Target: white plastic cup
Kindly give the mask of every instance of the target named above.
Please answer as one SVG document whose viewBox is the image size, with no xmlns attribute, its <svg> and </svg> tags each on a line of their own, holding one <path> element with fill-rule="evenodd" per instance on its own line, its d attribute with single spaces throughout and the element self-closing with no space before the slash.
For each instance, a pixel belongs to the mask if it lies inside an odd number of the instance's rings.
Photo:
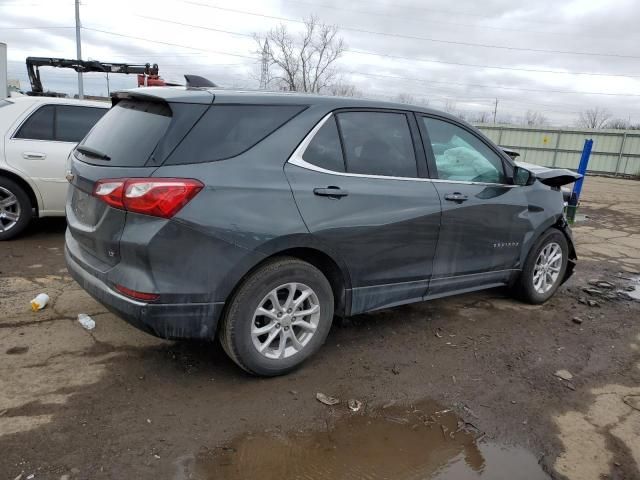
<svg viewBox="0 0 640 480">
<path fill-rule="evenodd" d="M 50 298 L 47 294 L 43 293 L 41 293 L 36 296 L 30 303 L 33 312 L 38 311 L 43 309 L 48 303 L 50 299 Z"/>
</svg>

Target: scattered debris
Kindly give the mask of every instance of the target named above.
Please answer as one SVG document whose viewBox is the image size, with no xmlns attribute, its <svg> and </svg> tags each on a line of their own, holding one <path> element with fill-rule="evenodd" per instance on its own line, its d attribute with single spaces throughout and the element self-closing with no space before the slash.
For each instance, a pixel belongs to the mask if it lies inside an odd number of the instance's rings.
<svg viewBox="0 0 640 480">
<path fill-rule="evenodd" d="M 316 395 L 316 399 L 322 403 L 329 406 L 332 406 L 340 403 L 340 400 L 334 397 L 329 396 L 325 394 L 318 392 Z"/>
<path fill-rule="evenodd" d="M 59 480 L 70 480 L 70 475 L 66 474 L 65 474 L 61 475 L 61 476 Z"/>
<path fill-rule="evenodd" d="M 0 417 L 4 415 L 8 412 L 8 409 L 3 409 L 5 410 L 1 410 L 0 413 Z"/>
<path fill-rule="evenodd" d="M 158 459 L 162 458 L 157 454 L 152 455 L 154 456 L 154 458 Z"/>
<path fill-rule="evenodd" d="M 572 318 L 572 322 L 580 325 L 581 324 L 583 323 L 583 319 L 577 316 Z"/>
<path fill-rule="evenodd" d="M 290 394 L 295 396 L 296 395 L 299 393 L 295 390 L 290 390 L 289 392 Z"/>
<path fill-rule="evenodd" d="M 96 324 L 94 320 L 88 315 L 84 314 L 79 314 L 78 317 L 78 321 L 84 328 L 88 330 L 92 330 L 95 328 Z"/>
<path fill-rule="evenodd" d="M 568 370 L 562 369 L 555 372 L 554 375 L 559 378 L 566 381 L 572 380 L 573 376 Z"/>
<path fill-rule="evenodd" d="M 32 311 L 38 311 L 43 309 L 48 303 L 50 299 L 50 297 L 45 293 L 40 293 L 33 299 L 32 299 L 30 303 Z"/>
<path fill-rule="evenodd" d="M 579 303 L 583 304 L 587 304 L 587 299 L 584 297 L 579 297 L 578 300 Z"/>
<path fill-rule="evenodd" d="M 382 406 L 382 409 L 386 409 L 391 407 L 396 404 L 396 400 L 391 400 Z"/>
<path fill-rule="evenodd" d="M 632 408 L 636 410 L 640 411 L 640 395 L 629 395 L 624 397 L 623 398 L 623 402 Z"/>
<path fill-rule="evenodd" d="M 400 371 L 397 365 L 394 364 L 393 368 L 392 366 L 392 372 L 394 375 L 398 375 L 400 372 Z"/>
<path fill-rule="evenodd" d="M 609 282 L 605 281 L 600 281 L 596 283 L 596 285 L 597 287 L 607 289 L 612 289 L 616 286 L 615 285 Z"/>
<path fill-rule="evenodd" d="M 593 300 L 588 300 L 587 303 L 588 306 L 591 307 L 595 307 L 599 306 L 599 303 L 597 301 Z"/>
<path fill-rule="evenodd" d="M 442 331 L 439 327 L 435 329 L 434 333 L 437 338 L 442 338 L 443 336 L 441 332 Z"/>
<path fill-rule="evenodd" d="M 590 295 L 600 295 L 603 293 L 600 289 L 586 287 L 582 290 L 586 293 Z"/>
<path fill-rule="evenodd" d="M 475 412 L 468 407 L 469 406 L 463 405 L 463 410 L 469 415 L 475 418 L 479 418 L 475 413 Z"/>
<path fill-rule="evenodd" d="M 442 425 L 440 425 L 444 441 L 445 440 L 447 439 L 447 433 L 449 430 L 446 426 L 441 424 Z"/>
<path fill-rule="evenodd" d="M 35 474 L 31 474 L 27 476 L 26 479 L 27 480 L 31 480 L 35 478 Z"/>
<path fill-rule="evenodd" d="M 146 421 L 149 425 L 150 424 L 152 423 L 151 419 L 147 418 Z"/>
<path fill-rule="evenodd" d="M 356 399 L 349 399 L 348 402 L 348 407 L 351 411 L 356 412 L 360 410 L 362 408 L 363 404 L 362 402 Z"/>
<path fill-rule="evenodd" d="M 15 478 L 14 480 L 21 480 L 23 476 L 23 472 L 21 473 L 16 477 Z"/>
<path fill-rule="evenodd" d="M 569 389 L 573 391 L 577 390 L 576 389 L 576 388 L 572 383 L 567 381 L 568 382 L 564 382 L 564 385 Z"/>
<path fill-rule="evenodd" d="M 452 375 L 452 380 L 455 385 L 457 383 L 456 378 L 456 376 L 454 375 Z"/>
</svg>

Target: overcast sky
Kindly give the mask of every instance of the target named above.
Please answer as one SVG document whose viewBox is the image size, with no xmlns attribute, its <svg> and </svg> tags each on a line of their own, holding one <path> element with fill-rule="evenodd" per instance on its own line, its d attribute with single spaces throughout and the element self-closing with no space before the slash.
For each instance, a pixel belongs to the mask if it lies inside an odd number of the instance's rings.
<svg viewBox="0 0 640 480">
<path fill-rule="evenodd" d="M 163 2 L 156 0 L 81 0 L 82 58 L 118 62 L 159 64 L 162 78 L 181 82 L 183 73 L 200 74 L 223 86 L 256 88 L 258 65 L 255 42 L 247 35 L 264 32 L 283 22 L 292 31 L 300 30 L 300 20 L 313 14 L 326 23 L 337 25 L 348 47 L 338 65 L 344 81 L 354 85 L 367 96 L 388 99 L 405 92 L 437 109 L 453 102 L 458 110 L 469 112 L 491 111 L 498 98 L 498 117 L 516 119 L 529 109 L 541 112 L 555 125 L 573 125 L 580 111 L 597 106 L 610 110 L 614 115 L 640 124 L 640 0 L 400 0 L 396 1 L 374 0 L 179 0 Z M 74 4 L 73 0 L 0 0 L 0 40 L 8 45 L 9 79 L 19 79 L 24 90 L 29 88 L 24 61 L 27 56 L 75 58 Z M 43 68 L 41 72 L 46 89 L 77 94 L 76 74 L 71 70 Z M 104 74 L 85 74 L 85 94 L 107 94 Z M 136 76 L 110 75 L 111 89 L 136 87 Z"/>
</svg>

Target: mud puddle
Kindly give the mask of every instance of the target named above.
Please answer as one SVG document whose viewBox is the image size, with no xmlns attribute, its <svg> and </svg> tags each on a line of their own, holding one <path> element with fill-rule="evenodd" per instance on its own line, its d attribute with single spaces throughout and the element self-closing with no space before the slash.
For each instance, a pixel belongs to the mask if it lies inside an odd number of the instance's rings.
<svg viewBox="0 0 640 480">
<path fill-rule="evenodd" d="M 176 479 L 217 480 L 233 480 L 256 478 L 263 480 L 279 479 L 332 480 L 338 479 L 363 480 L 424 480 L 511 479 L 516 478 L 529 480 L 548 479 L 533 454 L 523 449 L 495 444 L 489 441 L 472 425 L 461 420 L 452 412 L 432 403 L 423 403 L 414 407 L 392 407 L 362 414 L 346 414 L 325 430 L 317 432 L 265 433 L 240 436 L 225 446 L 184 458 L 178 464 Z"/>
</svg>

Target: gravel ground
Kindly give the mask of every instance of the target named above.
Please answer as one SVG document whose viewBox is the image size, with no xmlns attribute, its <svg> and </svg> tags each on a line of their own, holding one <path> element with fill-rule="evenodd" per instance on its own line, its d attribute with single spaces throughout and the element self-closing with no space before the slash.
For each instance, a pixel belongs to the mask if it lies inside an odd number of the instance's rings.
<svg viewBox="0 0 640 480">
<path fill-rule="evenodd" d="M 363 478 L 362 465 L 349 465 L 349 459 L 384 459 L 385 468 L 369 478 L 409 478 L 418 471 L 426 478 L 500 478 L 640 479 L 640 303 L 616 291 L 634 287 L 640 274 L 640 181 L 591 177 L 586 180 L 580 213 L 589 216 L 574 227 L 580 261 L 575 275 L 545 306 L 522 305 L 499 289 L 388 310 L 335 322 L 326 344 L 318 355 L 293 374 L 275 379 L 250 378 L 227 359 L 218 344 L 163 341 L 137 331 L 93 301 L 67 275 L 63 260 L 64 220 L 41 220 L 19 239 L 0 246 L 0 478 L 42 479 L 325 478 Z M 322 452 L 340 451 L 342 455 L 322 461 L 312 473 L 296 470 L 325 457 L 310 456 L 314 448 Z M 50 294 L 52 301 L 43 311 L 31 313 L 28 302 L 41 291 Z M 84 330 L 76 320 L 78 313 L 90 314 L 98 324 L 93 331 Z M 317 391 L 344 400 L 332 408 L 316 400 Z M 344 405 L 350 397 L 364 402 L 357 415 Z M 381 446 L 385 441 L 408 446 L 397 451 Z M 250 456 L 260 450 L 278 452 L 278 457 Z M 423 442 L 436 454 L 409 447 Z M 516 465 L 531 465 L 508 476 L 515 458 Z M 392 469 L 393 464 L 413 467 L 412 473 Z M 424 425 L 439 435 L 414 433 Z M 554 374 L 565 369 L 572 377 L 564 380 Z"/>
</svg>

